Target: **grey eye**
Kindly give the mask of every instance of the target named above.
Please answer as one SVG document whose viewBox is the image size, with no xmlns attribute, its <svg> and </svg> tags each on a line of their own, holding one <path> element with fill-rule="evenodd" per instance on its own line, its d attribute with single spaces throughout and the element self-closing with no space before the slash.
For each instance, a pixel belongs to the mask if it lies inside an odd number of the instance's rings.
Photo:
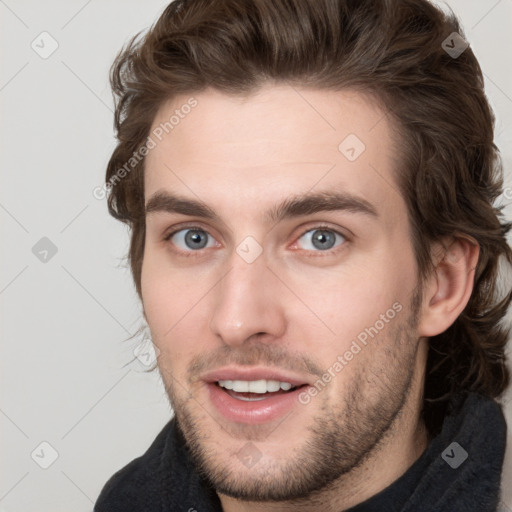
<svg viewBox="0 0 512 512">
<path fill-rule="evenodd" d="M 171 238 L 172 242 L 182 250 L 186 251 L 191 250 L 197 250 L 213 246 L 213 239 L 209 240 L 210 235 L 206 231 L 197 229 L 183 229 L 173 234 Z M 209 244 L 210 240 L 212 243 Z"/>
<path fill-rule="evenodd" d="M 345 238 L 340 234 L 333 230 L 321 229 L 314 229 L 306 232 L 299 238 L 299 242 L 304 239 L 304 246 L 300 248 L 307 250 L 314 250 L 325 251 L 331 249 L 336 246 L 338 246 L 345 241 Z"/>
</svg>

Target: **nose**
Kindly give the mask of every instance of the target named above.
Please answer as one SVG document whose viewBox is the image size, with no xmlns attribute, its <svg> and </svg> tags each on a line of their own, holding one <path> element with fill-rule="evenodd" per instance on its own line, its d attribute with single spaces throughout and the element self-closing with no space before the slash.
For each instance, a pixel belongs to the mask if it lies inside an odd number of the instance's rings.
<svg viewBox="0 0 512 512">
<path fill-rule="evenodd" d="M 283 294 L 282 285 L 267 265 L 265 258 L 261 255 L 251 263 L 244 261 L 235 251 L 230 261 L 230 269 L 214 290 L 214 306 L 210 326 L 211 331 L 226 344 L 233 346 L 240 346 L 247 340 L 257 335 L 264 339 L 271 339 L 280 337 L 284 334 L 286 327 L 285 309 L 281 299 Z"/>
</svg>

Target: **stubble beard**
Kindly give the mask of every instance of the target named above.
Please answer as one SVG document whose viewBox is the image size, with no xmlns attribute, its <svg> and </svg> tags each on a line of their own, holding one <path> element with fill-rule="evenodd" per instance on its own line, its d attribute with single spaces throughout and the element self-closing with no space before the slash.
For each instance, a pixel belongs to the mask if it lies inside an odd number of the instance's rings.
<svg viewBox="0 0 512 512">
<path fill-rule="evenodd" d="M 272 460 L 264 465 L 261 461 L 243 473 L 233 463 L 233 454 L 227 446 L 223 451 L 211 436 L 217 425 L 213 428 L 208 424 L 214 421 L 197 403 L 193 397 L 183 398 L 178 396 L 172 383 L 166 388 L 179 426 L 186 441 L 194 464 L 197 470 L 213 487 L 217 492 L 243 501 L 266 502 L 285 501 L 298 503 L 327 489 L 363 463 L 381 444 L 389 433 L 393 431 L 393 425 L 404 408 L 412 386 L 417 346 L 415 331 L 417 311 L 414 298 L 408 318 L 390 328 L 385 340 L 378 341 L 391 346 L 389 350 L 380 350 L 384 360 L 376 361 L 372 368 L 366 368 L 361 365 L 357 374 L 348 381 L 342 398 L 332 405 L 324 401 L 318 413 L 309 422 L 303 440 L 299 440 L 287 460 Z M 245 430 L 245 442 L 250 439 L 263 441 L 267 434 L 263 425 L 259 434 L 256 425 Z M 237 447 L 244 438 L 244 427 L 235 427 L 232 431 Z M 268 431 L 275 437 L 281 429 L 283 439 L 287 438 L 284 423 Z M 372 350 L 370 343 L 364 350 Z"/>
</svg>

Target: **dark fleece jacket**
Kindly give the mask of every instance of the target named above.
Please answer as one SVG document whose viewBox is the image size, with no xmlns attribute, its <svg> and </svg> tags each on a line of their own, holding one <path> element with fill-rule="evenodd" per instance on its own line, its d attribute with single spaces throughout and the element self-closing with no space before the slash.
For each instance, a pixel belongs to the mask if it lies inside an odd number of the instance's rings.
<svg viewBox="0 0 512 512">
<path fill-rule="evenodd" d="M 397 481 L 364 502 L 345 511 L 350 512 L 496 512 L 499 500 L 500 482 L 506 439 L 506 424 L 501 408 L 495 401 L 474 393 L 456 396 L 450 404 L 440 433 L 433 438 L 420 458 Z M 163 429 L 146 452 L 113 475 L 105 485 L 95 505 L 94 512 L 221 512 L 222 508 L 216 492 L 196 471 L 188 453 L 183 436 L 174 417 Z"/>
</svg>

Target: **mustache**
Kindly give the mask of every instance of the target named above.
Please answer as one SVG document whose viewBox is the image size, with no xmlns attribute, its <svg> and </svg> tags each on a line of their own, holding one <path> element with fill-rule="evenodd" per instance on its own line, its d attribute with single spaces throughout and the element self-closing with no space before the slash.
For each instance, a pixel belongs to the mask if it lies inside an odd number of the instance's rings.
<svg viewBox="0 0 512 512">
<path fill-rule="evenodd" d="M 281 347 L 266 343 L 254 343 L 235 349 L 227 345 L 218 348 L 209 353 L 195 356 L 190 363 L 188 369 L 188 379 L 190 383 L 200 380 L 200 376 L 205 372 L 229 365 L 250 366 L 261 365 L 301 373 L 306 373 L 314 375 L 321 378 L 325 371 L 314 361 L 311 358 L 295 352 L 291 352 Z"/>
</svg>

